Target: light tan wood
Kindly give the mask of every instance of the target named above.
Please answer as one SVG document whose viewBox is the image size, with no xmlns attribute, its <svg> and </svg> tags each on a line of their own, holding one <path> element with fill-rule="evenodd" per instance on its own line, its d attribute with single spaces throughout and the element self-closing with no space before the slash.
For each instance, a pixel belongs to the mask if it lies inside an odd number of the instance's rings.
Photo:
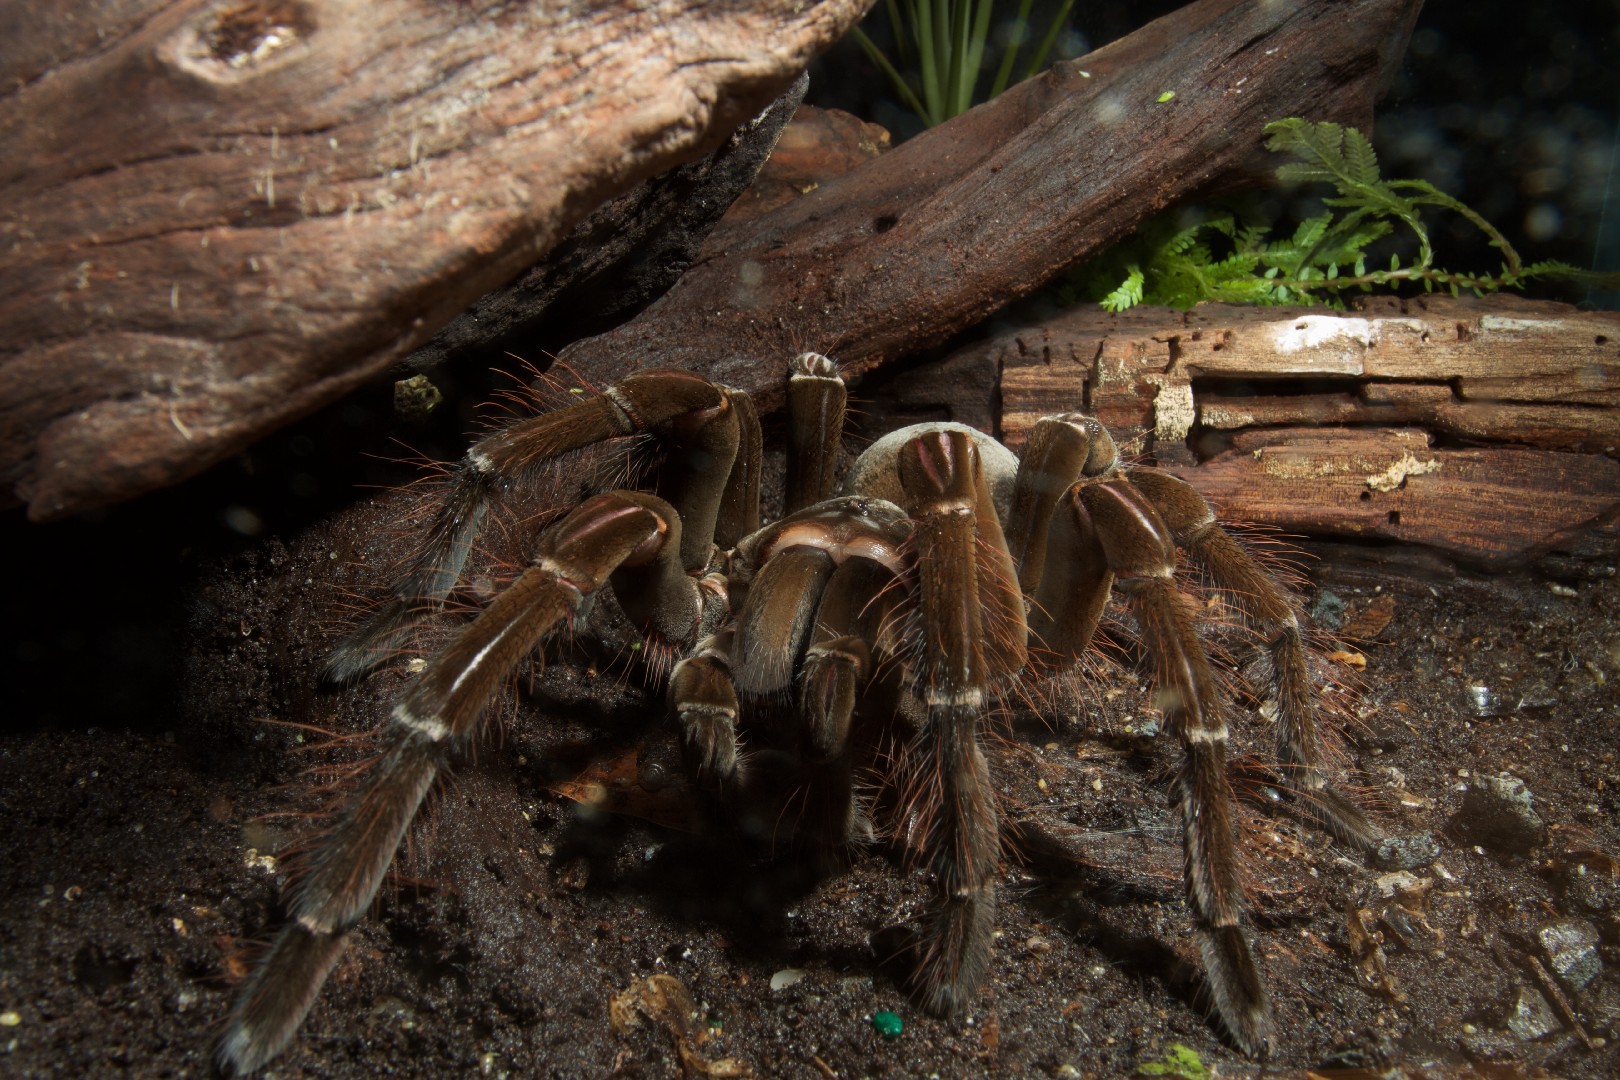
<svg viewBox="0 0 1620 1080">
<path fill-rule="evenodd" d="M 1192 310 L 1139 309 L 1114 317 L 1093 307 L 1071 310 L 1042 325 L 1015 329 L 977 349 L 1001 369 L 1001 434 L 1016 447 L 1034 421 L 1047 413 L 1085 407 L 1109 424 L 1128 452 L 1171 467 L 1194 482 L 1228 519 L 1266 523 L 1306 535 L 1387 539 L 1431 547 L 1469 563 L 1504 567 L 1565 546 L 1620 513 L 1620 315 L 1507 297 L 1378 299 L 1358 311 L 1201 306 Z"/>
</svg>

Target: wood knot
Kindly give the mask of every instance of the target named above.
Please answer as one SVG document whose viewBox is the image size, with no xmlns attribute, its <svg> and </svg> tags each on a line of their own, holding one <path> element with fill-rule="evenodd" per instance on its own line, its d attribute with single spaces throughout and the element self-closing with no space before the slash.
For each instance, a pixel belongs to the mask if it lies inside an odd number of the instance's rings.
<svg viewBox="0 0 1620 1080">
<path fill-rule="evenodd" d="M 313 14 L 304 2 L 242 0 L 213 6 L 190 24 L 178 55 L 184 68 L 211 81 L 231 81 L 276 67 L 297 54 L 315 28 Z"/>
</svg>

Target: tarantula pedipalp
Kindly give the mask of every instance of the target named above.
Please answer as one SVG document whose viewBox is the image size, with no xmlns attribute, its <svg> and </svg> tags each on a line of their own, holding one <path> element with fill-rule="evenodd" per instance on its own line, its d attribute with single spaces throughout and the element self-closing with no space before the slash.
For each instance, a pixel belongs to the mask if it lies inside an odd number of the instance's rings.
<svg viewBox="0 0 1620 1080">
<path fill-rule="evenodd" d="M 1261 640 L 1252 672 L 1278 729 L 1277 751 L 1287 782 L 1324 828 L 1361 847 L 1376 835 L 1359 811 L 1327 783 L 1302 633 L 1291 598 L 1215 521 L 1205 502 L 1184 482 L 1153 469 L 1124 467 L 1106 430 L 1080 413 L 1042 419 L 1019 458 L 987 436 L 956 424 L 920 425 L 882 438 L 856 460 L 841 495 L 832 496 L 845 388 L 831 360 L 806 353 L 789 366 L 790 469 L 784 517 L 759 527 L 760 430 L 749 397 L 680 370 L 639 372 L 598 395 L 500 429 L 475 444 L 458 467 L 395 594 L 333 652 L 331 675 L 351 680 L 394 653 L 423 611 L 441 607 L 454 589 L 492 501 L 558 455 L 626 435 L 657 440 L 664 452 L 653 493 L 622 489 L 597 494 L 540 533 L 531 564 L 423 668 L 392 714 L 378 758 L 306 856 L 288 891 L 289 921 L 240 996 L 218 1054 L 237 1073 L 257 1069 L 290 1041 L 339 955 L 346 934 L 370 906 L 402 839 L 440 773 L 471 747 L 487 705 L 513 670 L 555 629 L 599 633 L 615 617 L 633 624 L 649 656 L 679 656 L 667 678 L 671 712 L 697 784 L 717 801 L 739 798 L 752 768 L 738 741 L 752 714 L 790 700 L 805 762 L 831 785 L 824 837 L 845 843 L 861 819 L 848 777 L 852 755 L 878 763 L 877 744 L 901 747 L 874 766 L 901 789 L 899 834 L 934 886 L 914 939 L 913 990 L 932 1012 L 959 1015 L 975 997 L 990 960 L 1001 815 L 979 734 L 983 718 L 1029 674 L 1064 670 L 1087 652 L 1110 594 L 1122 595 L 1155 662 L 1161 705 L 1186 759 L 1173 787 L 1184 833 L 1186 891 L 1216 1010 L 1237 1045 L 1253 1055 L 1267 1045 L 1267 998 L 1247 941 L 1230 792 L 1225 778 L 1226 701 L 1174 576 L 1179 544 Z"/>
</svg>

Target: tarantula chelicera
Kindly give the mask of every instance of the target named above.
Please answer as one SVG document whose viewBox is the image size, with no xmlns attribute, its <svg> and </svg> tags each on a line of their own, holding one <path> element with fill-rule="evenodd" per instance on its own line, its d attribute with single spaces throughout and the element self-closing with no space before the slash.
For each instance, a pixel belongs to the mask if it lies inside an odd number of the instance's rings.
<svg viewBox="0 0 1620 1080">
<path fill-rule="evenodd" d="M 530 565 L 421 669 L 387 725 L 378 757 L 291 880 L 288 923 L 241 994 L 219 1052 L 226 1068 L 247 1072 L 265 1063 L 291 1039 L 336 960 L 346 934 L 368 908 L 420 806 L 441 772 L 468 749 L 491 698 L 544 639 L 561 628 L 590 636 L 607 610 L 632 624 L 666 679 L 671 712 L 697 786 L 722 803 L 748 785 L 750 761 L 739 736 L 756 710 L 785 708 L 798 718 L 802 758 L 810 765 L 860 761 L 892 783 L 897 836 L 932 882 L 931 900 L 914 934 L 912 988 L 925 1007 L 949 1017 L 970 1005 L 989 967 L 1000 845 L 999 808 L 979 728 L 1021 681 L 1071 668 L 1089 648 L 1110 595 L 1119 595 L 1155 668 L 1160 704 L 1185 756 L 1172 790 L 1184 833 L 1186 894 L 1215 1009 L 1237 1046 L 1254 1055 L 1267 1046 L 1267 996 L 1248 942 L 1226 756 L 1228 702 L 1194 624 L 1194 608 L 1174 581 L 1180 547 L 1257 639 L 1248 675 L 1275 726 L 1279 772 L 1320 826 L 1362 848 L 1377 835 L 1360 811 L 1328 783 L 1305 642 L 1292 597 L 1225 531 L 1193 488 L 1164 472 L 1121 464 L 1112 438 L 1095 420 L 1074 412 L 1041 420 L 1019 458 L 988 436 L 957 424 L 918 425 L 884 437 L 859 456 L 838 495 L 833 495 L 845 406 L 845 386 L 831 360 L 806 353 L 790 363 L 788 488 L 782 518 L 759 525 L 760 429 L 750 397 L 683 370 L 646 370 L 584 400 L 500 428 L 473 445 L 455 471 L 402 583 L 332 655 L 330 675 L 355 679 L 406 642 L 420 613 L 441 607 L 453 592 L 491 504 L 559 455 L 628 435 L 661 449 L 651 491 L 616 489 L 593 496 L 540 533 Z M 845 767 L 823 830 L 842 843 L 866 820 Z"/>
</svg>

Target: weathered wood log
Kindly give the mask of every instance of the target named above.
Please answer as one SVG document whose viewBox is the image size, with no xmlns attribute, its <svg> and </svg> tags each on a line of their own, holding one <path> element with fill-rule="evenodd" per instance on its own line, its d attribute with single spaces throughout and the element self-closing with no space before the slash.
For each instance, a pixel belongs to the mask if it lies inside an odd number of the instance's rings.
<svg viewBox="0 0 1620 1080">
<path fill-rule="evenodd" d="M 1173 468 L 1197 484 L 1226 518 L 1271 524 L 1297 534 L 1386 540 L 1428 546 L 1466 563 L 1500 568 L 1524 562 L 1620 515 L 1620 312 L 1580 312 L 1568 306 L 1503 296 L 1482 300 L 1375 298 L 1355 312 L 1202 305 L 1187 312 L 1143 307 L 1113 316 L 1094 307 L 1076 308 L 1034 326 L 1015 328 L 946 359 L 948 367 L 999 371 L 1000 435 L 1017 447 L 1035 419 L 1050 413 L 1084 407 L 1109 425 L 1129 453 Z M 950 409 L 968 417 L 991 408 L 980 390 Z"/>
<path fill-rule="evenodd" d="M 781 399 L 781 358 L 807 346 L 834 355 L 851 375 L 944 341 L 1180 200 L 1263 182 L 1276 166 L 1261 149 L 1265 123 L 1292 114 L 1368 127 L 1374 100 L 1398 63 L 1419 4 L 1412 0 L 1303 0 L 1287 4 L 1234 0 L 1201 0 L 1079 60 L 1064 64 L 762 216 L 721 223 L 688 275 L 642 315 L 614 331 L 570 346 L 562 358 L 604 383 L 651 363 L 696 368 L 759 395 L 767 409 Z"/>
<path fill-rule="evenodd" d="M 484 295 L 405 359 L 404 368 L 419 371 L 551 338 L 567 341 L 603 332 L 633 316 L 666 291 L 688 267 L 719 220 L 753 182 L 798 108 L 809 82 L 806 74 L 754 119 L 742 125 L 710 154 L 661 174 L 596 208 L 536 264 L 511 282 Z"/>
<path fill-rule="evenodd" d="M 388 368 L 483 293 L 517 275 L 600 202 L 671 166 L 704 154 L 774 97 L 866 10 L 866 0 L 768 0 L 746 5 L 669 0 L 548 5 L 407 2 L 123 0 L 80 20 L 68 9 L 9 0 L 1 7 L 0 106 L 0 388 L 0 500 L 28 502 L 31 516 L 48 519 L 130 496 L 189 475 Z"/>
</svg>

